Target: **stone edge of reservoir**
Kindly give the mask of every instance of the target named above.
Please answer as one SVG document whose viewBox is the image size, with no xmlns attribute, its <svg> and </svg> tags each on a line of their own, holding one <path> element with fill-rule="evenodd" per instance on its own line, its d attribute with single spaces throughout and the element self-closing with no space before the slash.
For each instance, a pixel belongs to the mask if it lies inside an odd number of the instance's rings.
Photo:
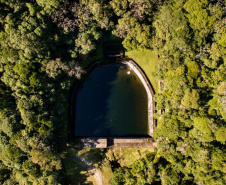
<svg viewBox="0 0 226 185">
<path fill-rule="evenodd" d="M 144 86 L 147 93 L 148 99 L 148 119 L 149 135 L 153 137 L 153 133 L 155 128 L 155 120 L 153 114 L 154 116 L 155 107 L 154 96 L 154 92 L 150 84 L 145 75 L 138 65 L 134 62 L 131 60 L 123 62 L 125 63 L 134 71 L 141 81 L 143 85 Z"/>
<path fill-rule="evenodd" d="M 123 61 L 113 63 L 109 63 L 97 62 L 93 64 L 87 69 L 86 70 L 88 74 L 99 65 L 104 64 L 104 65 L 111 64 L 126 64 L 130 69 L 134 71 L 137 76 L 138 76 L 146 90 L 148 99 L 148 126 L 149 134 L 152 138 L 148 137 L 139 137 L 141 138 L 135 137 L 124 138 L 116 137 L 79 137 L 79 145 L 76 146 L 78 147 L 85 148 L 89 147 L 98 148 L 106 148 L 110 147 L 123 148 L 146 147 L 156 147 L 156 143 L 153 138 L 153 134 L 154 131 L 156 126 L 156 122 L 153 115 L 155 110 L 154 93 L 153 89 L 150 84 L 145 74 L 139 66 L 133 61 L 124 59 Z M 74 93 L 74 88 L 72 91 L 72 101 L 73 103 Z M 71 108 L 71 117 L 73 117 L 73 108 Z M 75 127 L 72 126 L 73 130 L 72 133 L 74 133 Z M 70 119 L 73 120 L 75 119 Z"/>
</svg>

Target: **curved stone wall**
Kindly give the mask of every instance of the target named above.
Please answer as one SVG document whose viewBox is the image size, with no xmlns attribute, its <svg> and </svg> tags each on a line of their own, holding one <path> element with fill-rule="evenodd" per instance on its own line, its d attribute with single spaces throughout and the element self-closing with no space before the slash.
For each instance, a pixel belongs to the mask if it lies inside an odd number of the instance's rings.
<svg viewBox="0 0 226 185">
<path fill-rule="evenodd" d="M 149 131 L 149 135 L 153 137 L 153 133 L 156 126 L 155 124 L 155 120 L 153 114 L 154 116 L 155 107 L 154 96 L 154 92 L 151 86 L 144 73 L 140 68 L 134 61 L 130 60 L 128 61 L 122 62 L 128 65 L 130 69 L 134 71 L 141 81 L 145 88 L 147 93 L 148 99 L 148 119 Z"/>
</svg>

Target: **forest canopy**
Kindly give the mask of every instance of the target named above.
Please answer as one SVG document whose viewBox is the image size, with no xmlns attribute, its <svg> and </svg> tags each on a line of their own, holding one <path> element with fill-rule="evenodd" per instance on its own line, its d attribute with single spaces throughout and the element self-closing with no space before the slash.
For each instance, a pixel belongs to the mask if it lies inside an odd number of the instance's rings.
<svg viewBox="0 0 226 185">
<path fill-rule="evenodd" d="M 157 127 L 155 131 L 154 137 L 157 142 L 157 151 L 155 155 L 148 155 L 129 166 L 114 169 L 112 184 L 210 184 L 225 184 L 226 180 L 226 61 L 226 0 L 82 0 L 78 1 L 60 0 L 0 0 L 0 7 L 0 161 L 0 184 L 65 184 L 64 174 L 65 168 L 62 164 L 63 152 L 63 143 L 59 133 L 64 129 L 68 100 L 69 91 L 75 81 L 80 78 L 86 65 L 85 61 L 91 58 L 101 58 L 96 51 L 107 37 L 120 38 L 124 47 L 127 51 L 148 49 L 154 51 L 158 57 L 157 67 L 155 75 L 162 83 L 159 93 L 155 94 Z"/>
</svg>

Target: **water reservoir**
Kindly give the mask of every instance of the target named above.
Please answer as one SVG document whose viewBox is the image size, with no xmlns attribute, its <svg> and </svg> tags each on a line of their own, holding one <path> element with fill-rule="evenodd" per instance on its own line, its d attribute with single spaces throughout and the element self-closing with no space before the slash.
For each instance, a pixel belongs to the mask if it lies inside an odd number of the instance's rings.
<svg viewBox="0 0 226 185">
<path fill-rule="evenodd" d="M 75 136 L 94 137 L 111 137 L 116 136 L 120 137 L 135 136 L 148 136 L 148 103 L 146 90 L 138 77 L 133 70 L 130 70 L 128 66 L 123 64 L 112 64 L 110 65 L 101 65 L 95 68 L 85 79 L 79 86 L 74 102 L 75 106 L 74 122 Z"/>
</svg>

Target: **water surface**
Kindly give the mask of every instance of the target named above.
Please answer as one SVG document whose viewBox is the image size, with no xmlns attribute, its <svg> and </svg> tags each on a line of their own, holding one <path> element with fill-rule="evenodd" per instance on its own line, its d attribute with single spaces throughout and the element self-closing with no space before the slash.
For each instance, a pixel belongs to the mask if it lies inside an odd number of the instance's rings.
<svg viewBox="0 0 226 185">
<path fill-rule="evenodd" d="M 96 68 L 85 80 L 77 93 L 76 102 L 75 127 L 75 136 L 136 136 L 147 135 L 148 131 L 147 94 L 140 80 L 132 70 L 130 71 L 126 65 L 118 65 L 102 65 Z"/>
</svg>

